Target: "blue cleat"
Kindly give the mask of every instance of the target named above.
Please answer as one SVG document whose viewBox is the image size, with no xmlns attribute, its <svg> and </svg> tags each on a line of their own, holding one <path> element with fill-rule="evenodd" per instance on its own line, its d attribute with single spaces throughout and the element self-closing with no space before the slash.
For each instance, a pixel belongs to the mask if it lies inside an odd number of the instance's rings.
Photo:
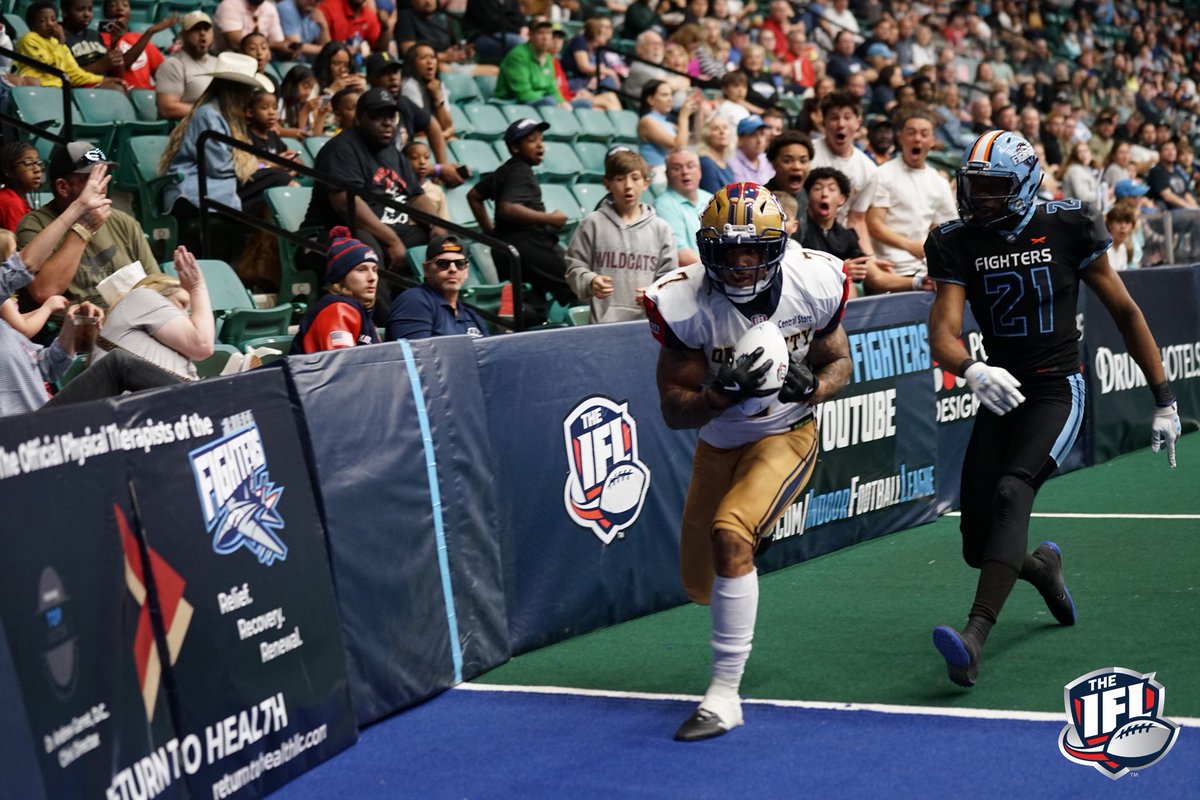
<svg viewBox="0 0 1200 800">
<path fill-rule="evenodd" d="M 1047 577 L 1038 588 L 1049 610 L 1059 624 L 1065 626 L 1074 625 L 1076 617 L 1075 606 L 1063 578 L 1061 549 L 1053 542 L 1047 541 L 1040 544 L 1033 554 L 1034 558 L 1042 562 L 1047 567 Z"/>
<path fill-rule="evenodd" d="M 974 686 L 978 677 L 980 656 L 979 647 L 948 626 L 936 626 L 932 633 L 933 643 L 946 662 L 950 680 L 956 684 L 968 688 Z"/>
</svg>

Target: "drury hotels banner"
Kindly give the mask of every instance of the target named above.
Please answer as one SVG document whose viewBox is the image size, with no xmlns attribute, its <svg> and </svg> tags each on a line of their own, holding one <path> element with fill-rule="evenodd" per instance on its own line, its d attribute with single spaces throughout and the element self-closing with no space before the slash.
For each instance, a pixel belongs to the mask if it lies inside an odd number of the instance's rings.
<svg viewBox="0 0 1200 800">
<path fill-rule="evenodd" d="M 174 737 L 154 654 L 155 643 L 148 607 L 139 548 L 132 531 L 128 486 L 119 457 L 96 455 L 110 453 L 120 432 L 107 406 L 97 405 L 65 409 L 0 420 L 0 497 L 4 510 L 4 534 L 0 539 L 0 614 L 21 695 L 16 706 L 5 705 L 0 724 L 0 762 L 29 764 L 3 775 L 0 796 L 18 798 L 105 798 L 115 767 L 142 763 Z M 183 786 L 165 786 L 161 797 L 186 797 Z"/>
<path fill-rule="evenodd" d="M 259 797 L 353 743 L 356 737 L 325 540 L 281 369 L 197 384 L 184 391 L 163 392 L 118 403 L 117 414 L 123 429 L 144 431 L 150 446 L 127 453 L 139 520 L 153 564 L 171 579 L 157 581 L 166 642 L 179 756 L 169 753 L 171 782 L 185 779 L 195 798 Z M 128 763 L 114 777 L 114 787 L 136 780 L 143 767 Z M 181 622 L 178 609 L 186 602 L 191 618 Z"/>
<path fill-rule="evenodd" d="M 1143 373 L 1129 353 L 1119 331 L 1099 300 L 1090 292 L 1086 292 L 1084 324 L 1088 358 L 1087 369 L 1089 401 L 1093 416 L 1093 453 L 1097 463 L 1148 444 L 1154 404 Z M 1122 279 L 1143 312 L 1159 347 L 1166 374 L 1178 399 L 1181 419 L 1185 430 L 1195 429 L 1200 413 L 1200 267 L 1177 267 L 1120 273 Z"/>
</svg>

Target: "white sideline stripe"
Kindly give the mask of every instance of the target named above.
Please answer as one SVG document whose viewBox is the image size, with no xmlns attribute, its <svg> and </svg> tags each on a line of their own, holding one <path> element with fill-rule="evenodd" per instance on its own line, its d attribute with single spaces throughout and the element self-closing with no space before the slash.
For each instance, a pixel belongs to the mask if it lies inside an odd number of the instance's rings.
<svg viewBox="0 0 1200 800">
<path fill-rule="evenodd" d="M 1200 519 L 1200 514 L 1150 514 L 1128 513 L 1044 513 L 1036 512 L 1029 515 L 1034 518 L 1087 519 L 1142 519 L 1165 520 L 1195 520 Z M 948 512 L 943 516 L 961 517 L 961 512 Z"/>
<path fill-rule="evenodd" d="M 777 707 L 842 711 L 864 711 L 888 714 L 901 714 L 930 716 L 1066 723 L 1065 713 L 969 708 L 955 708 L 878 704 L 841 703 L 837 702 L 744 698 L 742 702 L 749 705 L 764 705 Z M 549 686 L 500 685 L 464 683 L 452 688 L 467 691 L 565 695 L 622 699 L 700 702 L 704 697 L 696 695 L 637 692 Z M 1200 727 L 1200 718 L 1168 716 L 1171 721 L 1181 726 Z"/>
</svg>

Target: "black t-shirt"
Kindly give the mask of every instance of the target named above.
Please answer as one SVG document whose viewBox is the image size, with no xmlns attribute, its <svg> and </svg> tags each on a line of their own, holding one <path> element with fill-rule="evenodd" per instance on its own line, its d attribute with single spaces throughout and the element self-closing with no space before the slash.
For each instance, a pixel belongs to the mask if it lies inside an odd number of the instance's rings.
<svg viewBox="0 0 1200 800">
<path fill-rule="evenodd" d="M 251 140 L 251 144 L 259 148 L 275 154 L 280 154 L 288 149 L 281 137 L 275 130 L 269 131 L 264 135 L 260 135 L 257 131 L 250 130 L 249 135 Z M 272 163 L 270 166 L 277 166 Z"/>
<path fill-rule="evenodd" d="M 1180 198 L 1185 197 L 1189 190 L 1189 182 L 1188 177 L 1184 171 L 1176 166 L 1169 168 L 1160 163 L 1152 168 L 1146 177 L 1150 197 L 1157 201 L 1162 208 L 1167 209 L 1172 207 L 1162 199 L 1162 191 L 1168 189 Z"/>
<path fill-rule="evenodd" d="M 444 12 L 436 11 L 431 14 L 419 14 L 411 8 L 398 12 L 395 28 L 395 42 L 420 42 L 429 44 L 439 53 L 451 48 L 460 37 L 457 30 L 453 27 L 449 17 Z"/>
<path fill-rule="evenodd" d="M 962 285 L 984 338 L 989 364 L 1003 367 L 1020 379 L 1066 375 L 1079 370 L 1079 332 L 1076 322 L 1078 290 L 1083 271 L 1112 244 L 1102 216 L 1091 206 L 1074 198 L 1037 206 L 1028 224 L 1011 243 L 992 229 L 953 220 L 932 230 L 924 246 L 931 279 Z"/>
<path fill-rule="evenodd" d="M 827 252 L 844 260 L 861 257 L 866 254 L 861 249 L 857 232 L 852 229 L 848 229 L 836 222 L 828 231 L 822 230 L 810 220 L 806 220 L 806 225 L 801 243 L 805 248 Z"/>
<path fill-rule="evenodd" d="M 492 200 L 498 204 L 505 201 L 525 206 L 539 212 L 545 212 L 545 208 L 539 183 L 530 164 L 519 157 L 513 157 L 500 166 L 495 172 L 482 178 L 476 185 L 475 189 L 483 200 Z M 556 233 L 550 226 L 544 225 L 531 226 L 515 225 L 505 220 L 497 219 L 495 223 L 495 236 L 502 238 L 508 233 L 529 231 L 531 227 L 545 232 L 552 237 L 556 237 Z"/>
<path fill-rule="evenodd" d="M 363 195 L 368 205 L 384 224 L 392 225 L 403 238 L 403 230 L 416 227 L 407 214 L 384 206 L 380 199 L 382 195 L 405 204 L 423 193 L 419 180 L 412 168 L 410 162 L 389 145 L 376 149 L 369 146 L 354 127 L 330 139 L 320 150 L 314 164 L 316 170 L 329 174 L 359 190 L 370 190 Z M 318 226 L 325 232 L 335 225 L 345 224 L 345 220 L 338 215 L 329 201 L 329 192 L 323 187 L 317 186 L 314 191 L 304 224 Z"/>
<path fill-rule="evenodd" d="M 90 29 L 86 29 L 79 33 L 65 32 L 65 42 L 80 67 L 93 73 L 102 74 L 107 71 L 107 67 L 102 68 L 98 67 L 92 68 L 98 60 L 107 56 L 109 49 L 102 40 L 98 32 Z"/>
</svg>

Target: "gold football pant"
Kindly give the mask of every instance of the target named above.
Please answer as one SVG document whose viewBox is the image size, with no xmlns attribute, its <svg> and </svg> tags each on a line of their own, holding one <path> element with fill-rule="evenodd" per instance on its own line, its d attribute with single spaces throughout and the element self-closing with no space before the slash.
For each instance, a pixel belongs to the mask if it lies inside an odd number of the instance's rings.
<svg viewBox="0 0 1200 800">
<path fill-rule="evenodd" d="M 715 574 L 712 539 L 716 530 L 726 530 L 737 534 L 754 547 L 762 536 L 768 534 L 785 510 L 801 493 L 810 479 L 817 459 L 817 433 L 813 418 L 808 417 L 787 433 L 769 435 L 758 441 L 730 449 L 718 449 L 700 439 L 694 456 L 691 481 L 682 517 L 680 552 L 680 570 L 683 584 L 691 601 L 707 605 Z"/>
</svg>

